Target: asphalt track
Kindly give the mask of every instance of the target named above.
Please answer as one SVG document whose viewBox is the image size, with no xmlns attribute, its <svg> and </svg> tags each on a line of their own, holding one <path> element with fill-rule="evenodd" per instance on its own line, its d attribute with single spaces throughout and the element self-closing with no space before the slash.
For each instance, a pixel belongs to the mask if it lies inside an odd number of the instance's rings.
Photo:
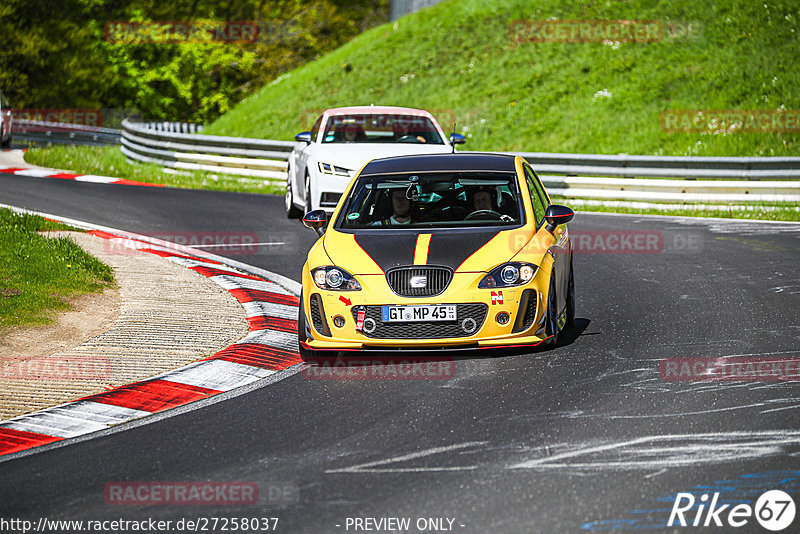
<svg viewBox="0 0 800 534">
<path fill-rule="evenodd" d="M 659 368 L 664 358 L 712 358 L 743 355 L 796 359 L 800 356 L 800 225 L 581 214 L 569 226 L 576 236 L 585 235 L 584 252 L 575 255 L 578 327 L 553 350 L 475 353 L 456 356 L 456 375 L 446 380 L 312 380 L 300 373 L 231 398 L 96 438 L 0 462 L 0 518 L 82 520 L 278 517 L 278 532 L 355 532 L 353 518 L 409 518 L 414 533 L 419 519 L 450 518 L 453 532 L 476 533 L 577 532 L 596 530 L 767 532 L 752 519 L 739 528 L 665 528 L 676 492 L 720 493 L 720 501 L 752 502 L 766 490 L 783 489 L 800 505 L 800 381 L 664 381 Z M 90 184 L 2 175 L 0 179 L 0 202 L 146 234 L 201 232 L 256 233 L 265 244 L 255 253 L 231 257 L 296 279 L 314 233 L 284 218 L 281 197 Z M 103 500 L 106 484 L 126 481 L 241 481 L 259 484 L 260 504 L 233 506 L 114 506 Z M 601 254 L 598 246 L 615 244 L 613 236 L 658 235 L 656 248 Z M 786 530 L 796 532 L 800 517 Z"/>
</svg>

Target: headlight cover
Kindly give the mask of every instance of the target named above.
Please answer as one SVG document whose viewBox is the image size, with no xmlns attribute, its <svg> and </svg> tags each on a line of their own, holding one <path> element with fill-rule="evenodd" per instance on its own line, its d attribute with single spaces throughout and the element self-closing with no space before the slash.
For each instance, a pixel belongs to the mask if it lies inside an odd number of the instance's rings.
<svg viewBox="0 0 800 534">
<path fill-rule="evenodd" d="M 511 262 L 498 266 L 482 278 L 478 285 L 479 288 L 499 288 L 523 285 L 529 282 L 535 274 L 538 266 L 532 264 L 519 262 Z"/>
<path fill-rule="evenodd" d="M 338 267 L 332 266 L 323 266 L 311 270 L 311 274 L 314 281 L 318 288 L 325 290 L 344 291 L 357 291 L 362 289 L 357 280 L 348 272 Z"/>
<path fill-rule="evenodd" d="M 349 176 L 350 171 L 348 169 L 340 167 L 327 163 L 322 162 L 318 162 L 318 167 L 321 173 L 325 174 L 341 176 Z"/>
</svg>

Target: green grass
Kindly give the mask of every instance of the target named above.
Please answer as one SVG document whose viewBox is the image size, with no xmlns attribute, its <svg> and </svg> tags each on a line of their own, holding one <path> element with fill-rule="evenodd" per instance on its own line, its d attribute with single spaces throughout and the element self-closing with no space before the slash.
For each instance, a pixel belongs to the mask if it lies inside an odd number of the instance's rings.
<svg viewBox="0 0 800 534">
<path fill-rule="evenodd" d="M 469 137 L 466 149 L 484 150 L 673 155 L 760 156 L 800 155 L 799 134 L 761 133 L 709 134 L 667 133 L 660 128 L 660 112 L 678 109 L 800 109 L 800 71 L 795 67 L 800 53 L 800 4 L 789 0 L 758 2 L 747 0 L 704 0 L 598 2 L 449 0 L 360 35 L 343 47 L 279 79 L 249 97 L 202 132 L 209 134 L 286 139 L 309 126 L 308 117 L 331 106 L 368 104 L 422 107 L 444 116 L 446 130 L 455 116 L 458 130 Z M 515 43 L 510 32 L 512 21 L 550 19 L 634 19 L 692 23 L 694 30 L 653 43 L 621 43 L 618 47 L 595 43 Z M 611 97 L 594 96 L 605 89 Z"/>
<path fill-rule="evenodd" d="M 35 165 L 71 171 L 77 174 L 89 174 L 121 178 L 148 183 L 162 184 L 169 187 L 243 192 L 283 194 L 283 186 L 263 179 L 196 171 L 182 171 L 178 174 L 164 172 L 161 166 L 151 164 L 129 163 L 118 147 L 92 147 L 60 145 L 49 148 L 30 148 L 25 154 L 25 161 Z"/>
<path fill-rule="evenodd" d="M 65 237 L 49 238 L 37 232 L 73 229 L 67 226 L 51 222 L 35 215 L 19 214 L 3 208 L 0 212 L 0 335 L 6 328 L 50 323 L 56 311 L 70 309 L 68 298 L 90 292 L 99 292 L 113 284 L 114 280 L 112 269 L 87 253 L 73 241 Z"/>
</svg>

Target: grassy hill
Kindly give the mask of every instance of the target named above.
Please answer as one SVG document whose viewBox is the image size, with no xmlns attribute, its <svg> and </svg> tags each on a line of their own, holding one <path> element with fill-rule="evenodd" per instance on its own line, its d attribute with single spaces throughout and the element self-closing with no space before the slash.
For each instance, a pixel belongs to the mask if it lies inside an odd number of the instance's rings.
<svg viewBox="0 0 800 534">
<path fill-rule="evenodd" d="M 272 82 L 209 126 L 204 133 L 282 139 L 309 128 L 314 116 L 327 107 L 369 104 L 419 107 L 431 110 L 449 124 L 455 118 L 458 130 L 469 135 L 467 149 L 628 154 L 773 156 L 800 155 L 800 133 L 667 133 L 660 125 L 660 113 L 670 110 L 800 110 L 800 74 L 796 68 L 800 52 L 800 5 L 795 0 L 765 1 L 739 0 L 653 0 L 562 2 L 558 0 L 447 0 L 435 6 L 368 31 L 333 52 Z M 526 42 L 530 22 L 550 18 L 565 20 L 648 20 L 663 23 L 664 36 L 655 42 Z"/>
</svg>

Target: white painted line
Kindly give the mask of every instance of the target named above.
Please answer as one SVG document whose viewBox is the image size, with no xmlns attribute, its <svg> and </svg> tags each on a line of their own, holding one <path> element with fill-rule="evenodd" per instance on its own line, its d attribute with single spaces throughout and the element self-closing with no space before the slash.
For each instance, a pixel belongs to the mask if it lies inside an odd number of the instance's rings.
<svg viewBox="0 0 800 534">
<path fill-rule="evenodd" d="M 562 453 L 533 459 L 510 466 L 509 469 L 562 469 L 567 468 L 588 470 L 609 469 L 642 469 L 655 470 L 673 467 L 739 461 L 787 453 L 791 449 L 800 448 L 800 431 L 790 430 L 662 435 L 592 446 L 581 447 Z M 591 456 L 606 452 L 612 453 L 607 458 Z M 585 456 L 585 461 L 571 461 Z"/>
<path fill-rule="evenodd" d="M 484 446 L 489 442 L 483 441 L 469 442 L 453 445 L 429 448 L 421 451 L 405 455 L 398 456 L 383 460 L 368 462 L 345 468 L 324 471 L 327 473 L 359 473 L 422 472 L 455 471 L 471 470 L 478 467 L 474 465 L 468 466 L 436 467 L 390 468 L 376 467 L 394 463 L 397 463 L 442 453 L 446 453 L 466 448 Z"/>
<path fill-rule="evenodd" d="M 78 419 L 82 419 L 108 425 L 118 424 L 129 420 L 150 415 L 151 412 L 87 400 L 80 400 L 48 409 L 54 413 Z"/>
<path fill-rule="evenodd" d="M 58 173 L 54 171 L 49 169 L 23 169 L 25 170 L 20 170 L 13 173 L 15 175 L 21 176 L 36 177 L 42 178 Z"/>
<path fill-rule="evenodd" d="M 104 429 L 109 427 L 105 424 L 74 418 L 53 413 L 53 409 L 51 408 L 12 419 L 3 423 L 3 427 L 11 428 L 17 430 L 32 432 L 53 436 L 65 438 L 77 436 Z"/>
<path fill-rule="evenodd" d="M 268 316 L 296 320 L 298 317 L 298 307 L 289 305 L 279 304 L 257 301 L 242 303 L 247 317 Z"/>
<path fill-rule="evenodd" d="M 114 183 L 120 179 L 114 178 L 102 176 L 92 175 L 81 175 L 75 177 L 75 181 L 95 183 Z"/>
<path fill-rule="evenodd" d="M 177 370 L 161 374 L 158 378 L 178 383 L 220 391 L 227 391 L 253 382 L 274 374 L 277 371 L 221 360 L 207 360 L 194 363 Z"/>
<path fill-rule="evenodd" d="M 254 243 L 247 242 L 249 243 L 233 244 L 222 243 L 216 244 L 208 244 L 204 245 L 196 244 L 192 245 L 193 248 L 203 249 L 208 248 L 220 248 L 222 247 L 235 249 L 240 248 L 259 246 L 275 246 L 284 245 L 284 242 L 252 242 Z"/>
<path fill-rule="evenodd" d="M 197 267 L 210 267 L 215 269 L 229 272 L 233 273 L 246 274 L 242 273 L 236 269 L 229 267 L 225 265 L 214 265 L 207 263 L 209 262 L 192 260 L 186 258 L 176 257 L 167 257 L 170 261 L 188 268 Z"/>
<path fill-rule="evenodd" d="M 248 289 L 264 291 L 287 295 L 293 294 L 281 286 L 272 282 L 254 280 L 235 276 L 221 275 L 217 275 L 209 278 L 226 290 L 239 289 Z"/>
<path fill-rule="evenodd" d="M 266 329 L 251 332 L 244 338 L 235 344 L 243 344 L 252 343 L 265 345 L 293 351 L 297 350 L 298 344 L 297 334 Z"/>
</svg>

